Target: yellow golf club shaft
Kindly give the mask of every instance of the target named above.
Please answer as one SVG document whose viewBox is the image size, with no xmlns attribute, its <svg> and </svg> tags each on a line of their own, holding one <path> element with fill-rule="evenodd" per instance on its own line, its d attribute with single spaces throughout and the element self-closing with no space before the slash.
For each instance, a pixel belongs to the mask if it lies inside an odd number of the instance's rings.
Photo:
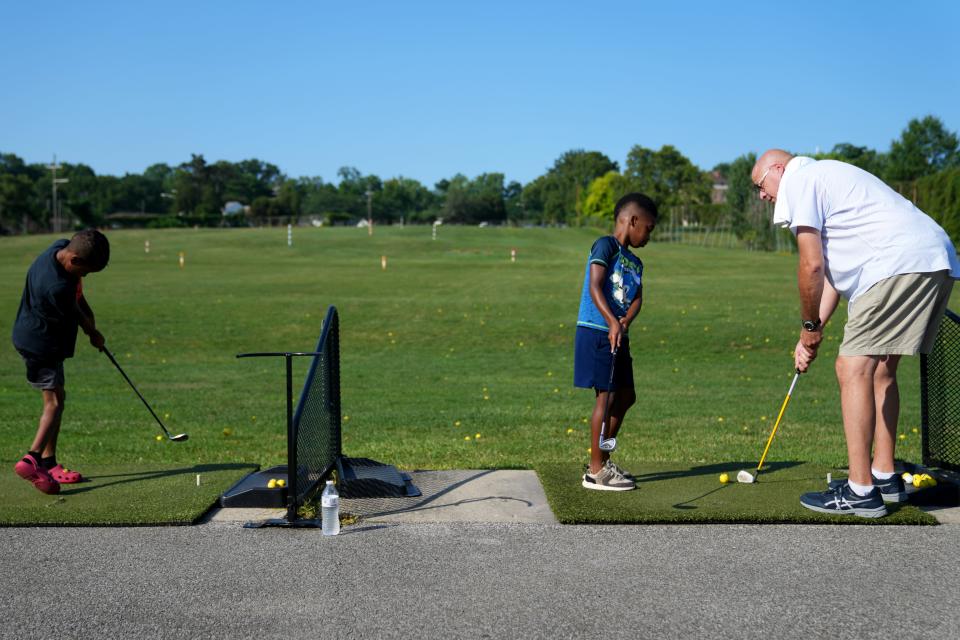
<svg viewBox="0 0 960 640">
<path fill-rule="evenodd" d="M 791 397 L 792 393 L 800 375 L 798 370 L 795 375 L 782 405 L 774 426 L 769 437 L 759 463 L 756 470 L 756 475 L 758 475 L 768 452 Z"/>
</svg>

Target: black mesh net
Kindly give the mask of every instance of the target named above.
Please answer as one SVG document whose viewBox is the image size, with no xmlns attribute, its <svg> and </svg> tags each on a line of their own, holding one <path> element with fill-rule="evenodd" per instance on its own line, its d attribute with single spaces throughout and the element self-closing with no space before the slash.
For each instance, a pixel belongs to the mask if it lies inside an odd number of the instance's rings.
<svg viewBox="0 0 960 640">
<path fill-rule="evenodd" d="M 319 484 L 332 470 L 341 451 L 340 432 L 341 425 L 340 396 L 339 323 L 336 308 L 330 307 L 324 322 L 319 342 L 315 351 L 321 354 L 313 357 L 301 395 L 294 415 L 291 435 L 295 441 L 295 459 L 289 461 L 290 468 L 296 470 L 296 479 L 290 488 L 296 491 L 292 497 L 296 504 L 301 504 L 315 491 Z"/>
<path fill-rule="evenodd" d="M 935 346 L 930 355 L 921 356 L 922 450 L 925 465 L 960 471 L 960 379 L 960 317 L 949 310 L 941 323 Z"/>
</svg>

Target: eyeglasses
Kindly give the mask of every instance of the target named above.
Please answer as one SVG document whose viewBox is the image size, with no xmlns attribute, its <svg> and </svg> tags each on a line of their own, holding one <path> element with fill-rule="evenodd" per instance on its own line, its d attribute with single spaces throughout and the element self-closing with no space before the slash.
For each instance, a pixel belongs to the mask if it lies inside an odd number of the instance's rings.
<svg viewBox="0 0 960 640">
<path fill-rule="evenodd" d="M 754 185 L 758 193 L 763 190 L 763 183 L 766 177 L 774 165 L 770 165 L 763 173 L 759 179 Z"/>
<path fill-rule="evenodd" d="M 758 193 L 764 190 L 764 182 L 766 178 L 769 173 L 773 168 L 778 166 L 782 168 L 783 164 L 775 163 L 768 166 L 754 186 Z"/>
</svg>

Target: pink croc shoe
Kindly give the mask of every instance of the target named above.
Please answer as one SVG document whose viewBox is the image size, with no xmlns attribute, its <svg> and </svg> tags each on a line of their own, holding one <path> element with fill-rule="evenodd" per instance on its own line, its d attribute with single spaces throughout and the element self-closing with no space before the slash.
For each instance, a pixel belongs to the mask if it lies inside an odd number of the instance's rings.
<svg viewBox="0 0 960 640">
<path fill-rule="evenodd" d="M 61 464 L 57 464 L 55 467 L 48 469 L 49 475 L 56 481 L 61 484 L 69 484 L 78 483 L 83 481 L 82 475 L 78 472 L 64 468 Z"/>
<path fill-rule="evenodd" d="M 57 494 L 60 490 L 60 485 L 32 456 L 28 454 L 16 464 L 14 470 L 17 475 L 30 482 L 40 491 L 46 494 Z"/>
</svg>

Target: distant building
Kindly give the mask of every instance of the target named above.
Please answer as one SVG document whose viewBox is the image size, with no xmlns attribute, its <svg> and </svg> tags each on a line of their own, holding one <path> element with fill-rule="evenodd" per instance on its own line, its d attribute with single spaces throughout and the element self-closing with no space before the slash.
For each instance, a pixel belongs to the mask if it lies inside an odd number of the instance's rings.
<svg viewBox="0 0 960 640">
<path fill-rule="evenodd" d="M 711 195 L 711 203 L 716 204 L 724 204 L 726 201 L 726 196 L 728 188 L 728 184 L 726 178 L 718 171 L 711 171 L 712 182 L 713 180 Z"/>
<path fill-rule="evenodd" d="M 243 215 L 248 211 L 248 207 L 237 201 L 230 201 L 224 204 L 222 211 L 223 216 Z"/>
</svg>

